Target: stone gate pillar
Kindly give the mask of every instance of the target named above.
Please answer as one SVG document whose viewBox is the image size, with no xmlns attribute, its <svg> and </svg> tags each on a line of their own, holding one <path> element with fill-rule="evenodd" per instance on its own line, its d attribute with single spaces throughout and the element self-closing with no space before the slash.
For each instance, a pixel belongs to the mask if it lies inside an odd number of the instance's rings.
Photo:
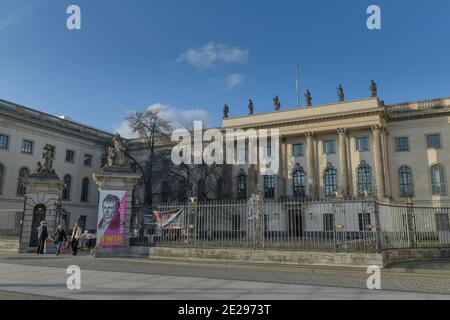
<svg viewBox="0 0 450 320">
<path fill-rule="evenodd" d="M 46 145 L 43 152 L 44 164 L 38 162 L 36 170 L 22 181 L 26 189 L 23 220 L 22 221 L 21 235 L 19 247 L 19 252 L 22 253 L 36 251 L 38 243 L 37 234 L 37 229 L 43 220 L 47 221 L 47 228 L 49 236 L 53 235 L 56 227 L 57 206 L 65 183 L 59 179 L 52 167 L 53 156 L 54 150 L 52 146 Z M 47 247 L 47 253 L 55 253 L 55 247 L 53 242 L 48 242 Z"/>
<path fill-rule="evenodd" d="M 93 179 L 98 187 L 100 196 L 99 199 L 97 229 L 97 239 L 95 251 L 95 257 L 125 257 L 130 255 L 130 239 L 133 198 L 133 190 L 136 184 L 140 181 L 141 175 L 134 173 L 126 163 L 125 152 L 127 148 L 126 143 L 118 134 L 112 140 L 111 144 L 108 150 L 107 165 L 99 172 L 93 174 Z"/>
</svg>

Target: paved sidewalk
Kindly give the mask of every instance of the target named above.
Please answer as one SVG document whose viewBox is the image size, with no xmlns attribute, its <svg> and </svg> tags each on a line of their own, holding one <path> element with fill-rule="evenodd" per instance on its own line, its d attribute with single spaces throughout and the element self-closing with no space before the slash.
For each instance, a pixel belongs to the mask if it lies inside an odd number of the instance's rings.
<svg viewBox="0 0 450 320">
<path fill-rule="evenodd" d="M 0 290 L 28 294 L 52 297 L 74 299 L 149 299 L 153 300 L 170 299 L 195 300 L 202 299 L 244 300 L 273 299 L 389 299 L 441 299 L 450 300 L 450 295 L 441 295 L 387 291 L 373 291 L 362 289 L 341 288 L 264 282 L 215 279 L 196 277 L 174 276 L 88 270 L 82 270 L 81 290 L 68 290 L 66 286 L 67 274 L 64 268 L 32 266 L 0 263 Z"/>
</svg>

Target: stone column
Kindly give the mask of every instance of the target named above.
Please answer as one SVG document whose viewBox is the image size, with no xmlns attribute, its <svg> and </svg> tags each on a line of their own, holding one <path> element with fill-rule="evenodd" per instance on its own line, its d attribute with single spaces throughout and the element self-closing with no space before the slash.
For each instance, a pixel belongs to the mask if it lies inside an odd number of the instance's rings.
<svg viewBox="0 0 450 320">
<path fill-rule="evenodd" d="M 24 210 L 19 248 L 19 252 L 24 253 L 37 250 L 37 229 L 43 220 L 47 221 L 47 228 L 49 236 L 54 234 L 56 223 L 57 206 L 64 183 L 56 174 L 48 174 L 39 173 L 32 174 L 23 182 L 26 187 Z M 46 253 L 55 253 L 55 248 L 54 243 L 48 241 Z"/>
<path fill-rule="evenodd" d="M 126 257 L 131 255 L 130 244 L 130 233 L 132 210 L 132 192 L 135 185 L 139 182 L 141 175 L 132 172 L 126 168 L 104 168 L 101 172 L 92 174 L 94 181 L 98 187 L 100 192 L 105 191 L 126 191 L 126 205 L 125 234 L 125 245 L 121 247 L 108 248 L 96 247 L 95 252 L 95 257 Z M 102 206 L 100 202 L 99 206 L 100 210 Z M 98 238 L 97 240 L 97 246 L 98 244 Z"/>
<path fill-rule="evenodd" d="M 285 196 L 286 196 L 286 182 L 284 172 L 285 172 L 286 162 L 285 164 L 286 158 L 286 153 L 285 155 L 286 147 L 286 139 L 287 138 L 284 137 L 280 138 L 279 147 L 279 153 L 278 157 L 279 165 L 277 176 L 277 187 L 276 194 L 279 198 Z"/>
<path fill-rule="evenodd" d="M 337 130 L 339 138 L 339 154 L 340 172 L 340 176 L 341 188 L 343 195 L 343 196 L 347 196 L 349 193 L 348 172 L 347 149 L 346 129 L 344 128 L 339 128 Z"/>
<path fill-rule="evenodd" d="M 373 135 L 373 144 L 374 142 L 373 150 L 374 160 L 375 172 L 375 176 L 377 192 L 377 198 L 384 198 L 386 194 L 385 191 L 385 184 L 383 170 L 383 159 L 382 150 L 381 131 L 382 129 L 381 125 L 376 125 L 371 127 Z"/>
<path fill-rule="evenodd" d="M 315 198 L 317 197 L 317 182 L 315 178 L 316 177 L 315 172 L 315 168 L 314 145 L 314 134 L 313 132 L 309 132 L 305 134 L 305 135 L 307 142 L 307 175 L 308 181 L 309 195 L 310 197 Z"/>
</svg>

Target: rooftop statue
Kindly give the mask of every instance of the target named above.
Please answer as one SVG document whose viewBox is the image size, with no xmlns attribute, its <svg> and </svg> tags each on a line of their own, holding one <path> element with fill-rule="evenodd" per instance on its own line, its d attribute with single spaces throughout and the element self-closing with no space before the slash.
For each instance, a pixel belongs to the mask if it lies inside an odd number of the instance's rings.
<svg viewBox="0 0 450 320">
<path fill-rule="evenodd" d="M 342 86 L 341 83 L 337 89 L 337 91 L 338 89 L 337 94 L 339 98 L 339 102 L 343 102 L 344 100 L 344 91 Z"/>
<path fill-rule="evenodd" d="M 230 110 L 228 105 L 226 104 L 225 103 L 223 110 L 223 117 L 224 119 L 229 118 L 229 112 Z"/>
<path fill-rule="evenodd" d="M 312 105 L 312 97 L 310 92 L 308 88 L 305 94 L 306 104 L 308 107 Z"/>
<path fill-rule="evenodd" d="M 277 95 L 273 98 L 273 102 L 275 109 L 275 111 L 279 111 L 281 107 L 280 101 L 278 95 Z"/>
<path fill-rule="evenodd" d="M 374 80 L 371 80 L 370 89 L 372 98 L 373 97 L 377 97 L 378 93 L 377 91 L 378 91 L 377 85 Z"/>
<path fill-rule="evenodd" d="M 254 105 L 252 100 L 250 98 L 248 105 L 248 111 L 249 115 L 253 115 L 254 111 Z"/>
</svg>

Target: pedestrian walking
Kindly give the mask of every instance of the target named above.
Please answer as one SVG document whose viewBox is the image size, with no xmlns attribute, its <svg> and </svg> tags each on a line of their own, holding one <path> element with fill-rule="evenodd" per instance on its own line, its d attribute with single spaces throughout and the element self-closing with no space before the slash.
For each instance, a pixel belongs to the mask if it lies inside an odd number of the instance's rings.
<svg viewBox="0 0 450 320">
<path fill-rule="evenodd" d="M 71 240 L 72 255 L 76 256 L 78 252 L 78 248 L 79 240 L 80 239 L 82 230 L 81 229 L 77 223 L 74 226 L 72 233 Z"/>
<path fill-rule="evenodd" d="M 54 235 L 55 235 L 56 254 L 57 256 L 60 255 L 61 251 L 61 248 L 65 240 L 66 241 L 67 241 L 67 237 L 64 229 L 62 225 L 59 225 L 56 230 Z"/>
<path fill-rule="evenodd" d="M 41 221 L 40 225 L 37 229 L 38 233 L 38 243 L 37 254 L 44 254 L 45 247 L 46 245 L 46 241 L 48 237 L 47 224 L 48 223 L 44 220 L 45 221 Z"/>
</svg>

